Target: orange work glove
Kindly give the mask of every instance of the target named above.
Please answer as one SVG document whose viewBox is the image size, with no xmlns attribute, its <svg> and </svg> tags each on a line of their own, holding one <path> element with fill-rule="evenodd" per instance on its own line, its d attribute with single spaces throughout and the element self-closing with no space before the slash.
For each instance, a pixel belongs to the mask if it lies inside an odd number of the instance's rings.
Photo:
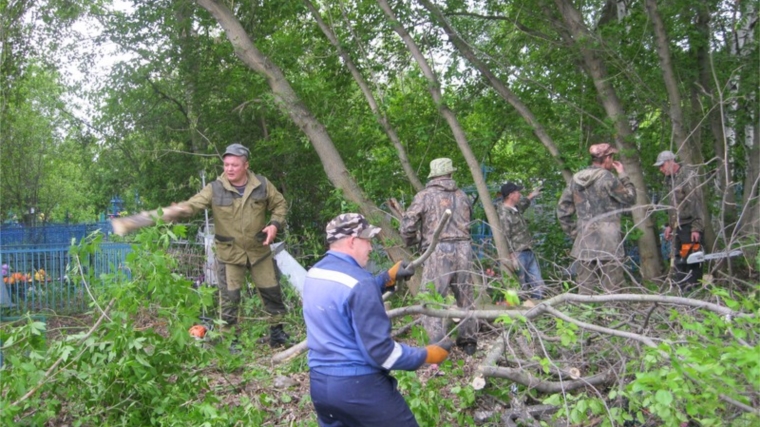
<svg viewBox="0 0 760 427">
<path fill-rule="evenodd" d="M 388 271 L 390 278 L 385 284 L 385 288 L 391 288 L 395 287 L 397 281 L 402 281 L 408 279 L 414 275 L 414 269 L 407 269 L 408 263 L 407 261 L 399 261 L 391 267 Z"/>
<path fill-rule="evenodd" d="M 442 362 L 448 357 L 451 346 L 450 342 L 445 343 L 440 341 L 439 343 L 427 345 L 426 348 L 427 352 L 427 356 L 425 362 L 431 364 L 437 364 Z"/>
<path fill-rule="evenodd" d="M 204 338 L 207 331 L 206 327 L 202 325 L 193 325 L 189 330 L 190 335 L 197 339 L 202 339 Z"/>
</svg>

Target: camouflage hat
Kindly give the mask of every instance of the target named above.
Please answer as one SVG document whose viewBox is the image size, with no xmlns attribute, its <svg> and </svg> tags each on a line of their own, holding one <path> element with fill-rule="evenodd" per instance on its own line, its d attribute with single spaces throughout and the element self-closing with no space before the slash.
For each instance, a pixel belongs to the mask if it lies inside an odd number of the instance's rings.
<svg viewBox="0 0 760 427">
<path fill-rule="evenodd" d="M 250 150 L 246 147 L 239 143 L 235 143 L 228 146 L 222 157 L 224 158 L 228 155 L 232 155 L 240 157 L 244 157 L 248 159 L 250 154 Z"/>
<path fill-rule="evenodd" d="M 448 158 L 439 158 L 431 161 L 430 166 L 430 172 L 427 178 L 432 178 L 436 177 L 450 174 L 457 170 L 457 169 L 453 167 L 452 160 Z"/>
<path fill-rule="evenodd" d="M 326 235 L 327 243 L 330 244 L 343 238 L 354 236 L 365 239 L 370 239 L 376 236 L 382 229 L 371 225 L 362 214 L 354 213 L 347 213 L 339 215 L 330 221 L 326 227 Z"/>
<path fill-rule="evenodd" d="M 601 144 L 597 144 L 590 146 L 589 151 L 592 157 L 597 158 L 601 158 L 613 154 L 618 153 L 619 150 L 607 143 L 603 143 Z"/>
<path fill-rule="evenodd" d="M 653 165 L 658 167 L 665 163 L 667 161 L 671 160 L 675 160 L 676 158 L 675 154 L 672 152 L 667 150 L 660 153 L 657 155 L 656 163 Z"/>
<path fill-rule="evenodd" d="M 523 186 L 512 182 L 506 182 L 501 188 L 501 193 L 502 197 L 506 197 L 513 192 L 521 190 L 524 188 Z"/>
</svg>

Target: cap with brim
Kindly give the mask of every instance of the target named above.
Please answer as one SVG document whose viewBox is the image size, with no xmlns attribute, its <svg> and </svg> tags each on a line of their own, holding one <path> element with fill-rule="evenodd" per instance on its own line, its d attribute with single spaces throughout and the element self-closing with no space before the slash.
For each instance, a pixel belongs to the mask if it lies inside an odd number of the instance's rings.
<svg viewBox="0 0 760 427">
<path fill-rule="evenodd" d="M 347 213 L 339 215 L 330 221 L 326 227 L 326 235 L 327 243 L 330 244 L 344 238 L 353 236 L 365 239 L 371 239 L 381 232 L 381 228 L 371 225 L 362 214 L 354 213 Z"/>
<path fill-rule="evenodd" d="M 522 190 L 524 187 L 521 185 L 511 182 L 506 182 L 501 188 L 501 193 L 502 197 L 506 197 L 513 192 L 516 191 Z"/>
<path fill-rule="evenodd" d="M 239 143 L 235 143 L 228 146 L 225 151 L 222 157 L 224 157 L 228 155 L 232 155 L 240 157 L 244 157 L 248 159 L 250 154 L 250 150 L 246 147 Z"/>
<path fill-rule="evenodd" d="M 667 161 L 671 160 L 675 160 L 676 157 L 674 153 L 670 151 L 666 150 L 667 151 L 662 151 L 657 157 L 656 161 L 653 165 L 658 167 L 665 163 Z"/>
<path fill-rule="evenodd" d="M 589 152 L 593 158 L 601 158 L 613 154 L 618 153 L 618 149 L 607 143 L 602 143 L 600 144 L 596 144 L 589 147 Z"/>
</svg>

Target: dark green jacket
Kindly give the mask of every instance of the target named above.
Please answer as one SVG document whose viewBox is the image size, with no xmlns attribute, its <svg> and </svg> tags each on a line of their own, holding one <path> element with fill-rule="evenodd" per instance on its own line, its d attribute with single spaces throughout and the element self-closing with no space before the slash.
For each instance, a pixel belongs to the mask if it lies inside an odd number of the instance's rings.
<svg viewBox="0 0 760 427">
<path fill-rule="evenodd" d="M 502 203 L 499 205 L 497 210 L 500 222 L 501 230 L 507 240 L 508 249 L 510 254 L 520 252 L 532 248 L 532 236 L 529 231 L 527 223 L 524 218 L 523 214 L 531 204 L 531 200 L 526 197 L 521 197 L 518 203 L 514 208 L 506 206 Z"/>
<path fill-rule="evenodd" d="M 248 181 L 242 197 L 223 174 L 216 181 L 208 184 L 197 194 L 181 205 L 191 208 L 194 214 L 203 209 L 211 208 L 214 224 L 216 252 L 219 260 L 224 263 L 243 265 L 248 261 L 253 262 L 270 252 L 270 248 L 256 239 L 256 234 L 270 223 L 275 224 L 280 232 L 284 225 L 287 212 L 287 205 L 283 196 L 270 181 L 263 177 L 248 171 Z M 267 214 L 272 215 L 267 221 Z"/>
</svg>

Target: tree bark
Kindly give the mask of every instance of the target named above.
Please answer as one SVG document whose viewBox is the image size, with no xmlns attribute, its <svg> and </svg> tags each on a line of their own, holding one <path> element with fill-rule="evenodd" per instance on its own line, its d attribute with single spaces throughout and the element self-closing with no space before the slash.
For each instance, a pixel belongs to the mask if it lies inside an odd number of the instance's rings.
<svg viewBox="0 0 760 427">
<path fill-rule="evenodd" d="M 453 112 L 446 104 L 440 89 L 440 83 L 420 50 L 412 38 L 400 22 L 386 0 L 376 0 L 380 7 L 389 19 L 389 23 L 404 42 L 425 76 L 429 82 L 429 91 L 441 115 L 447 122 L 472 174 L 477 191 L 489 223 L 495 230 L 499 224 L 498 215 L 494 206 L 479 163 L 472 151 L 464 131 Z M 502 270 L 509 270 L 502 265 L 507 258 L 507 246 L 505 237 L 502 233 L 494 232 L 493 236 Z"/>
<path fill-rule="evenodd" d="M 390 219 L 370 200 L 365 195 L 349 172 L 323 124 L 317 120 L 291 87 L 280 68 L 258 50 L 238 20 L 220 0 L 196 0 L 198 5 L 207 10 L 214 17 L 225 32 L 234 49 L 235 54 L 251 69 L 266 78 L 277 104 L 307 136 L 318 155 L 328 178 L 335 187 L 343 191 L 345 197 L 359 206 L 362 212 L 372 222 L 381 226 L 383 230 L 380 236 L 390 257 L 395 261 L 410 257 L 408 253 L 403 247 L 393 245 L 401 241 L 400 235 L 392 225 Z"/>
<path fill-rule="evenodd" d="M 705 162 L 701 152 L 701 147 L 696 144 L 694 140 L 688 138 L 685 128 L 685 121 L 682 106 L 682 100 L 679 87 L 679 83 L 676 77 L 669 47 L 669 39 L 663 22 L 657 8 L 656 0 L 646 0 L 646 11 L 652 23 L 655 37 L 655 46 L 658 56 L 665 86 L 668 96 L 668 108 L 674 142 L 678 155 L 686 162 L 693 165 L 701 165 Z M 703 243 L 709 248 L 713 248 L 715 240 L 715 232 L 712 226 L 711 214 L 706 196 L 710 193 L 709 186 L 707 191 L 702 191 L 702 215 L 704 227 Z"/>
<path fill-rule="evenodd" d="M 398 135 L 385 114 L 380 109 L 372 91 L 356 65 L 353 61 L 348 53 L 342 47 L 336 35 L 328 25 L 322 20 L 321 16 L 313 3 L 309 0 L 303 0 L 309 10 L 320 28 L 330 42 L 336 49 L 359 87 L 364 95 L 375 117 L 396 149 L 400 163 L 409 181 L 412 185 L 415 191 L 418 192 L 424 189 L 424 185 L 420 180 L 410 162 L 405 149 Z"/>
<path fill-rule="evenodd" d="M 448 36 L 451 42 L 464 57 L 477 68 L 501 97 L 511 105 L 532 128 L 535 135 L 549 152 L 556 162 L 566 183 L 570 182 L 573 174 L 561 157 L 557 146 L 528 106 L 523 103 L 516 94 L 509 89 L 506 84 L 493 73 L 487 64 L 479 59 L 470 47 L 450 24 L 442 12 L 430 0 L 418 0 L 435 17 Z"/>
<path fill-rule="evenodd" d="M 600 59 L 591 47 L 584 44 L 584 40 L 592 40 L 596 38 L 586 26 L 580 14 L 568 0 L 554 0 L 571 36 L 570 43 L 579 49 L 585 70 L 592 78 L 600 100 L 608 117 L 613 121 L 616 134 L 615 140 L 616 144 L 621 150 L 621 159 L 629 176 L 637 189 L 637 201 L 632 210 L 633 219 L 636 227 L 643 232 L 638 242 L 641 259 L 641 273 L 644 280 L 650 280 L 661 277 L 663 271 L 660 253 L 656 235 L 655 225 L 649 214 L 650 201 L 646 191 L 646 185 L 639 155 L 635 145 L 631 142 L 634 137 L 623 106 L 610 79 L 604 61 Z"/>
</svg>

